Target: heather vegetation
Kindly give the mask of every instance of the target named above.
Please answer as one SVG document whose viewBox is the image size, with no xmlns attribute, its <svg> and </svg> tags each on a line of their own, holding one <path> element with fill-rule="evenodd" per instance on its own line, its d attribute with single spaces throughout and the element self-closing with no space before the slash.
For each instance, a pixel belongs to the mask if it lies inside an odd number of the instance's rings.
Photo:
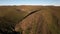
<svg viewBox="0 0 60 34">
<path fill-rule="evenodd" d="M 60 34 L 60 7 L 56 6 L 0 6 L 0 34 Z"/>
<path fill-rule="evenodd" d="M 0 34 L 2 31 L 2 33 L 5 32 L 9 32 L 7 33 L 11 32 L 14 32 L 15 30 L 15 26 L 26 14 L 27 13 L 20 10 L 15 7 L 2 6 L 1 8 L 0 6 L 0 32 L 1 30 Z"/>
</svg>

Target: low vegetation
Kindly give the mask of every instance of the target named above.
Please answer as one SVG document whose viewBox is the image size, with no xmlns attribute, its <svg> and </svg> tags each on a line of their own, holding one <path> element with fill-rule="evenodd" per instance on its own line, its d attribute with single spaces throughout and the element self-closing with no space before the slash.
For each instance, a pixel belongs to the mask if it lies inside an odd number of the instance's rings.
<svg viewBox="0 0 60 34">
<path fill-rule="evenodd" d="M 0 34 L 60 34 L 60 7 L 57 6 L 0 6 Z M 17 30 L 16 28 L 18 28 Z M 16 29 L 16 30 L 15 30 Z"/>
</svg>

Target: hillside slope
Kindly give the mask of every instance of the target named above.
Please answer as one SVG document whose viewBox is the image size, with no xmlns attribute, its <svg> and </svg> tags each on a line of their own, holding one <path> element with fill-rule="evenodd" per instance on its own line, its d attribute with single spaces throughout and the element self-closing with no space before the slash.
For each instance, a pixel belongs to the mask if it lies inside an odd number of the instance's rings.
<svg viewBox="0 0 60 34">
<path fill-rule="evenodd" d="M 9 34 L 9 33 L 22 32 L 22 34 L 60 34 L 60 6 L 0 6 L 0 33 L 5 33 Z"/>
<path fill-rule="evenodd" d="M 18 31 L 22 30 L 22 34 L 60 34 L 60 7 L 56 7 L 50 6 L 51 7 L 46 6 L 48 7 L 43 7 L 39 8 L 42 9 L 36 12 L 31 14 L 24 19 L 20 22 L 19 23 L 18 25 L 17 23 L 15 30 Z M 26 8 L 26 7 L 25 6 L 25 8 Z M 34 8 L 33 9 L 34 11 Z M 36 9 L 35 8 L 35 10 L 36 10 Z"/>
<path fill-rule="evenodd" d="M 26 12 L 22 11 L 19 9 L 17 9 L 17 6 L 0 6 L 0 33 L 2 33 L 3 34 L 3 33 L 8 34 L 14 31 L 15 27 L 15 26 L 26 14 Z M 8 33 L 6 33 L 6 32 L 7 32 Z"/>
</svg>

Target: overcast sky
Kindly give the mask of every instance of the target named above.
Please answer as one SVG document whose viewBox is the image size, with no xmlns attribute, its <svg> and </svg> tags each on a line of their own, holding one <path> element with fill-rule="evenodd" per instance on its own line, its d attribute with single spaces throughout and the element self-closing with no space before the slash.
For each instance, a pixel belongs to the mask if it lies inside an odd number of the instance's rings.
<svg viewBox="0 0 60 34">
<path fill-rule="evenodd" d="M 0 0 L 0 5 L 60 5 L 60 0 Z"/>
</svg>

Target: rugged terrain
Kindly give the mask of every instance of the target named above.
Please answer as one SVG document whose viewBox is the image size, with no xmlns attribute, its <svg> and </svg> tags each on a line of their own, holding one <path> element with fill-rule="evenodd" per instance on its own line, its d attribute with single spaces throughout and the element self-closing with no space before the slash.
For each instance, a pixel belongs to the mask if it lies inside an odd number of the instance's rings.
<svg viewBox="0 0 60 34">
<path fill-rule="evenodd" d="M 4 31 L 2 32 L 7 31 L 9 31 L 12 32 L 10 31 L 14 32 L 12 31 L 21 32 L 23 34 L 60 34 L 60 6 L 0 6 L 0 30 Z M 6 26 L 6 24 L 7 24 L 7 25 Z"/>
</svg>

